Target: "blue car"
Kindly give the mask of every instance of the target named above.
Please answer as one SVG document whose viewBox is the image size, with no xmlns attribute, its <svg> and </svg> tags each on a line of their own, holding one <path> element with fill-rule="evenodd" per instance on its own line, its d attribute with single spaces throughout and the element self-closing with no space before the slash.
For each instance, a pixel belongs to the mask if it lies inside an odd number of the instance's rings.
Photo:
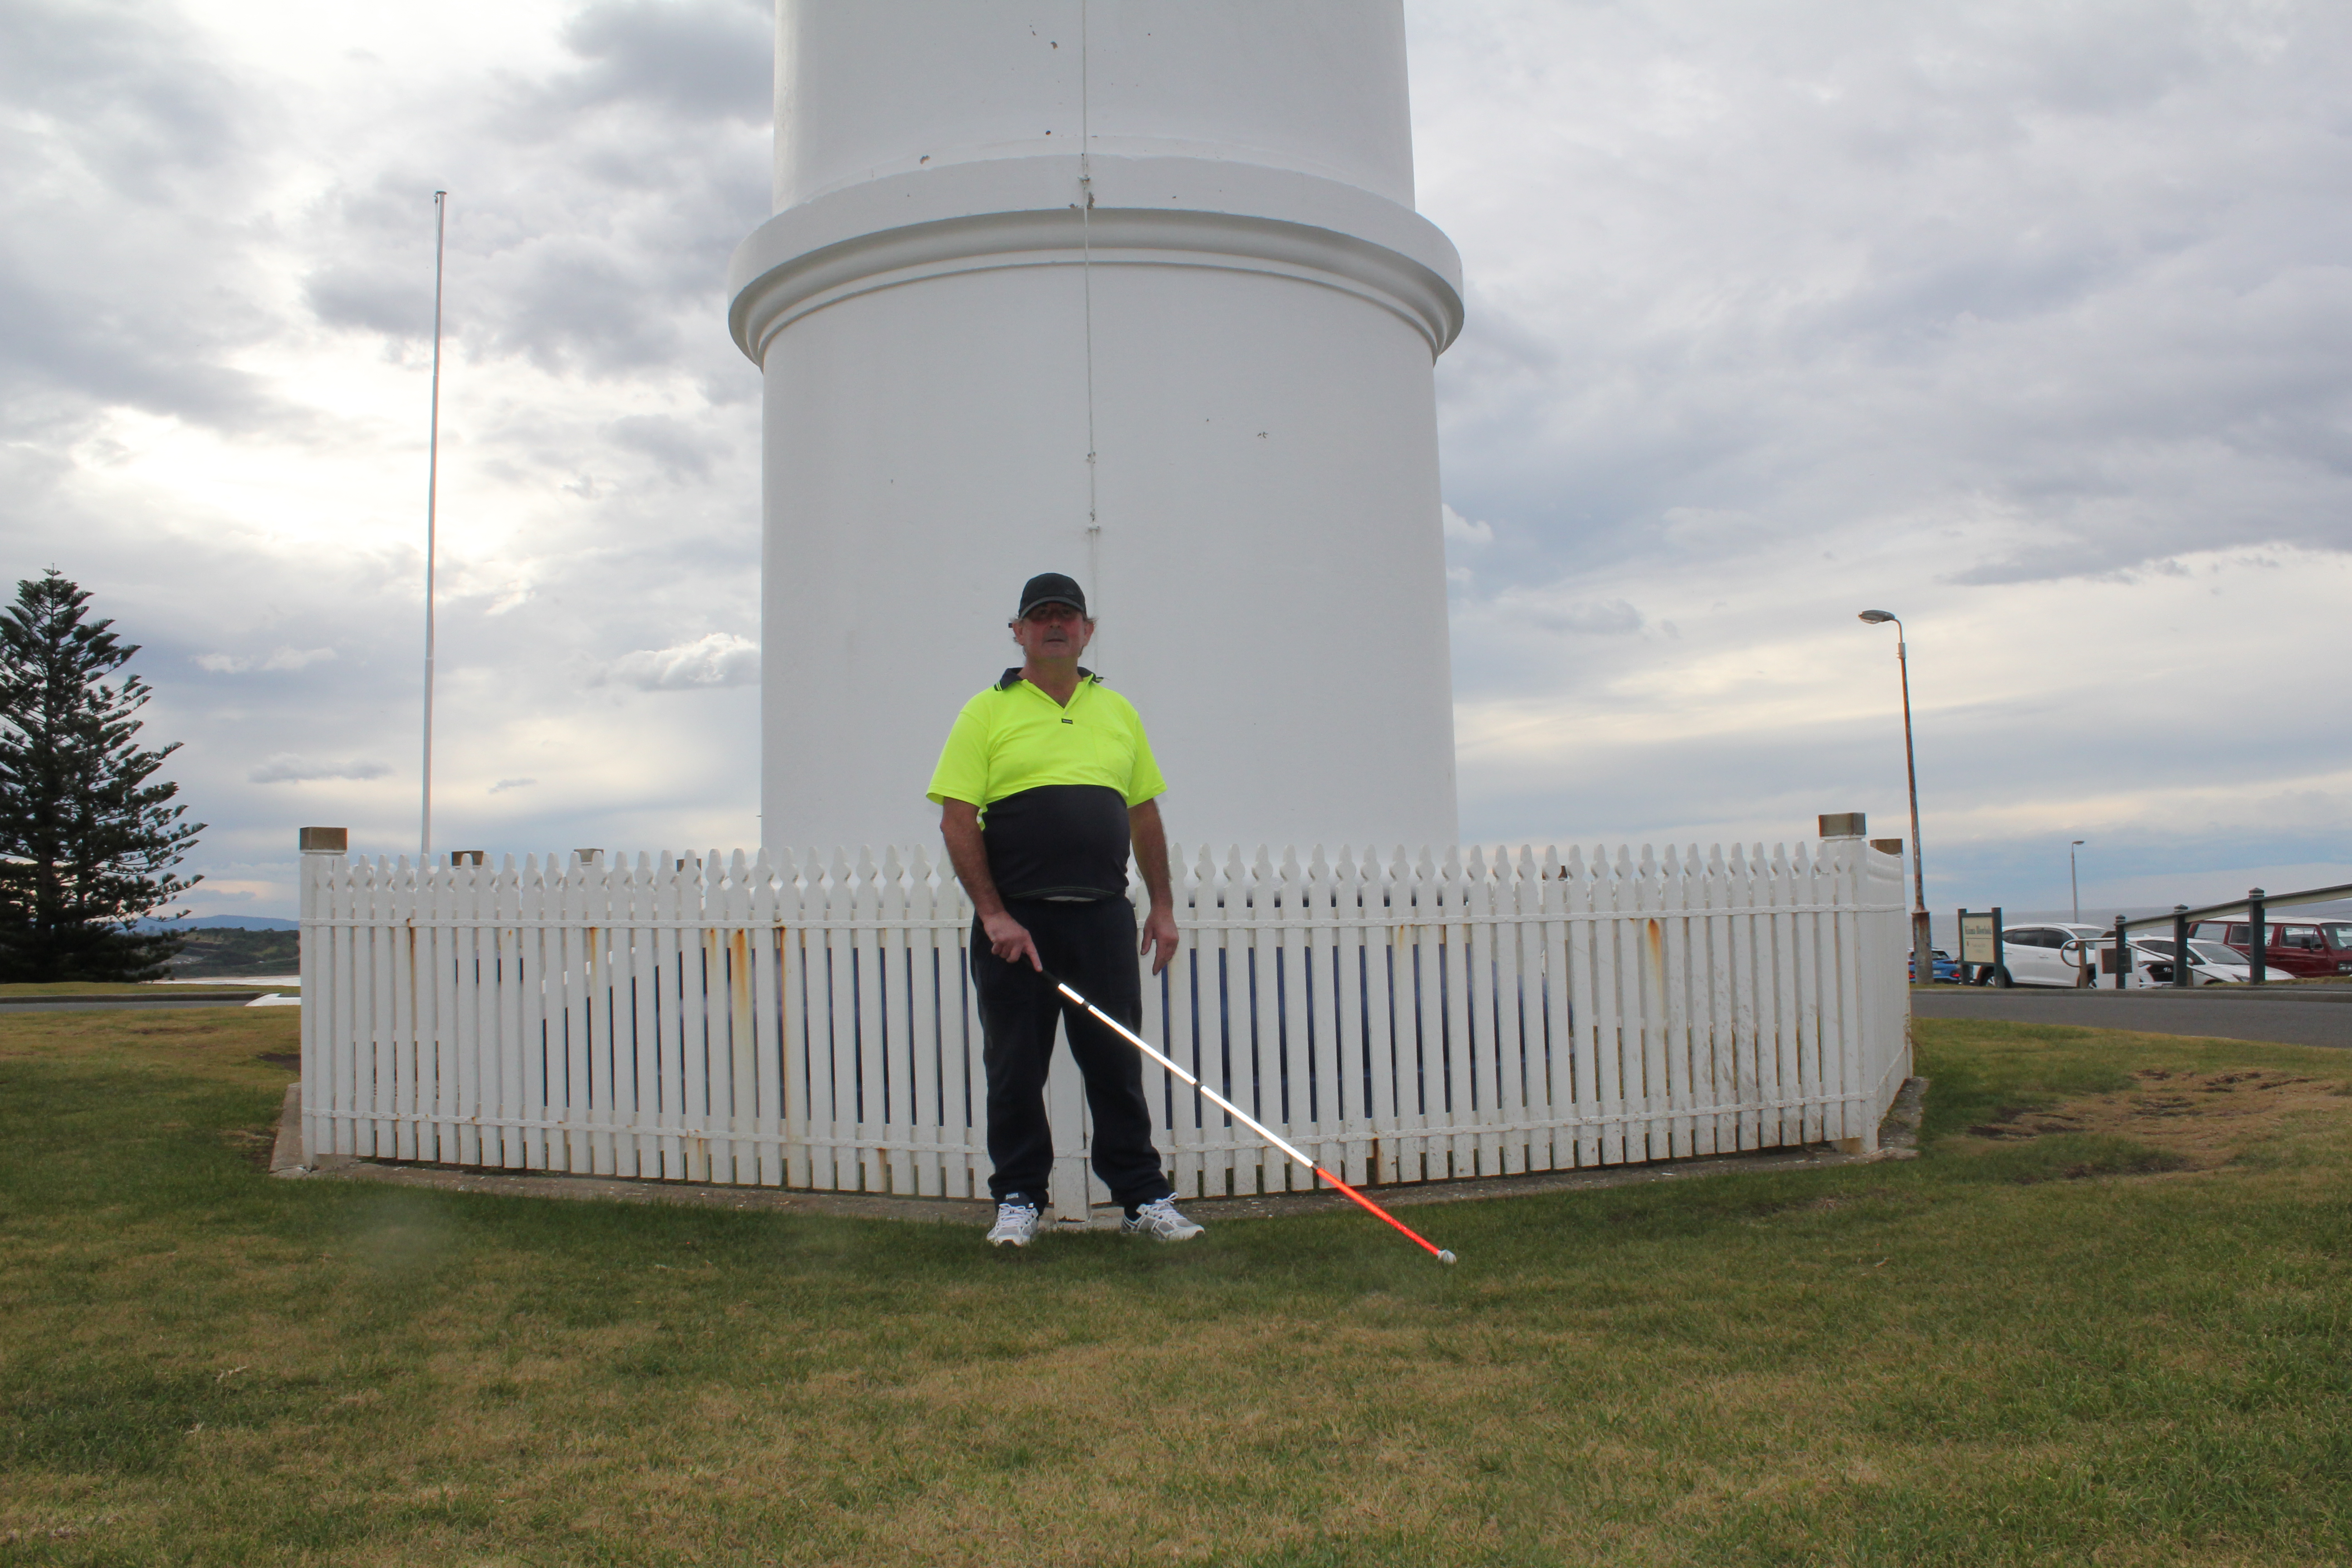
<svg viewBox="0 0 2352 1568">
<path fill-rule="evenodd" d="M 1960 976 L 1958 963 L 1943 949 L 1931 949 L 1931 963 L 1935 983 L 1958 984 Z M 1916 984 L 1916 953 L 1909 958 L 1910 979 Z"/>
</svg>

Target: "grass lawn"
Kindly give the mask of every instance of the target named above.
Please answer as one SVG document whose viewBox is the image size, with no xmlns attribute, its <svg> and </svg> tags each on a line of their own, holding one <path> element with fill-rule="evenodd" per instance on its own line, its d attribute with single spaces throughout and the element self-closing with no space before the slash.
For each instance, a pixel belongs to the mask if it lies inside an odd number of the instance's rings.
<svg viewBox="0 0 2352 1568">
<path fill-rule="evenodd" d="M 2342 1563 L 2352 1558 L 2352 1054 L 1964 1020 L 1920 1023 L 1921 1070 L 1935 1079 L 1920 1160 L 1420 1208 L 1412 1222 L 1464 1259 L 1448 1271 L 1360 1214 L 1226 1224 L 1182 1247 L 1081 1234 L 996 1256 L 965 1228 L 505 1198 L 329 1181 L 271 1181 L 261 1167 L 299 1024 L 291 1010 L 0 1016 L 0 1563 L 14 1563 L 2079 1564 Z"/>
</svg>

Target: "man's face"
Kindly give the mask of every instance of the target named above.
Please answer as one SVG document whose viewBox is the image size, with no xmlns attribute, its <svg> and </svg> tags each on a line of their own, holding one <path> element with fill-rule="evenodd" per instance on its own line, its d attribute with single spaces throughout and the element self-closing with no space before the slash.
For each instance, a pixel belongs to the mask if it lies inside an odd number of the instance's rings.
<svg viewBox="0 0 2352 1568">
<path fill-rule="evenodd" d="M 1047 604 L 1039 605 L 1013 625 L 1013 638 L 1029 658 L 1046 659 L 1074 658 L 1082 656 L 1093 634 L 1095 624 L 1068 605 Z"/>
</svg>

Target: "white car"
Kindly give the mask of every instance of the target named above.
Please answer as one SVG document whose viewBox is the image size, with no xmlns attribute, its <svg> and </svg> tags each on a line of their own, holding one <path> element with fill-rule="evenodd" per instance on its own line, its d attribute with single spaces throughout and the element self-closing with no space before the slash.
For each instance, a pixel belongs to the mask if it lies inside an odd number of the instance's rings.
<svg viewBox="0 0 2352 1568">
<path fill-rule="evenodd" d="M 2192 939 L 2189 944 L 2191 984 L 2251 984 L 2251 969 L 2246 957 L 2223 943 Z M 2139 937 L 2133 939 L 2136 984 L 2169 986 L 2173 978 L 2174 942 L 2170 938 Z"/>
<path fill-rule="evenodd" d="M 2095 981 L 2095 957 L 2083 946 L 2107 933 L 2107 928 L 2063 922 L 2004 928 L 2001 933 L 2002 964 L 1987 979 L 1998 988 L 2012 985 L 2074 988 L 2084 983 L 2084 965 L 2090 964 Z"/>
</svg>

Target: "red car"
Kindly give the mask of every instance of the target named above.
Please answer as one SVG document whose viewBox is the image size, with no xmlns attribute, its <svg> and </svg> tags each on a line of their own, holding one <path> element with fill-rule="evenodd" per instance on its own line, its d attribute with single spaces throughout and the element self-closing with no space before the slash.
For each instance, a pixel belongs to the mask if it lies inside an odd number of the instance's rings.
<svg viewBox="0 0 2352 1568">
<path fill-rule="evenodd" d="M 2352 921 L 2297 920 L 2265 921 L 2264 968 L 2270 973 L 2298 977 L 2352 976 Z M 2250 921 L 2235 921 L 2199 922 L 2192 934 L 2198 939 L 2222 942 L 2252 960 Z"/>
</svg>

